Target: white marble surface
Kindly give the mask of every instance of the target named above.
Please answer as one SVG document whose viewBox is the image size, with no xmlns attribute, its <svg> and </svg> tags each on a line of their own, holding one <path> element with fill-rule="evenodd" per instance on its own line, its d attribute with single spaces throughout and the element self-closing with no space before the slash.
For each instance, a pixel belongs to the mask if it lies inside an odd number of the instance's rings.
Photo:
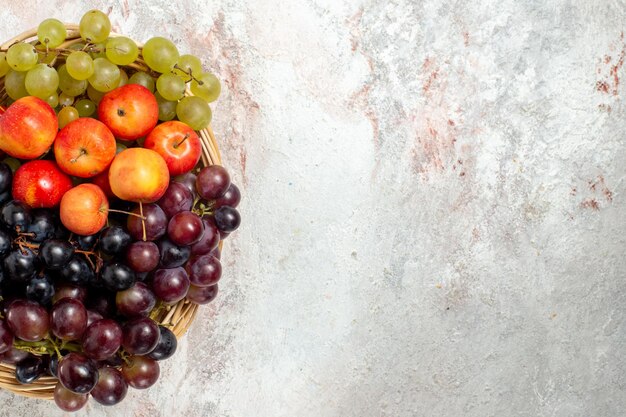
<svg viewBox="0 0 626 417">
<path fill-rule="evenodd" d="M 626 6 L 622 0 L 550 1 L 273 0 L 153 1 L 20 2 L 4 0 L 0 13 L 0 38 L 7 38 L 51 16 L 74 22 L 90 7 L 108 10 L 116 29 L 142 41 L 156 34 L 172 37 L 183 51 L 200 55 L 225 83 L 224 94 L 215 108 L 214 126 L 223 143 L 225 162 L 242 188 L 244 224 L 227 245 L 222 291 L 216 302 L 203 310 L 175 356 L 164 365 L 162 381 L 145 392 L 131 392 L 124 404 L 108 410 L 92 402 L 80 415 L 91 416 L 358 417 L 459 416 L 618 416 L 626 410 L 626 266 L 625 181 L 626 143 L 624 70 Z M 58 415 L 52 405 L 2 393 L 0 417 Z"/>
</svg>

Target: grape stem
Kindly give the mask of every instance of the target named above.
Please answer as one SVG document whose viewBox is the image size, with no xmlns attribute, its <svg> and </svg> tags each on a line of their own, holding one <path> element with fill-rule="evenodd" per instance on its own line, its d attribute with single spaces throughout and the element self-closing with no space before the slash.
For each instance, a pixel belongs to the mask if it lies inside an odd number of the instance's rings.
<svg viewBox="0 0 626 417">
<path fill-rule="evenodd" d="M 37 355 L 51 355 L 56 353 L 60 359 L 62 356 L 60 352 L 62 350 L 66 350 L 74 352 L 80 352 L 82 347 L 77 343 L 67 342 L 63 341 L 59 343 L 49 337 L 45 339 L 37 342 L 29 342 L 17 339 L 13 341 L 13 346 L 17 349 Z"/>
<path fill-rule="evenodd" d="M 121 210 L 111 209 L 109 207 L 108 212 L 112 212 L 130 215 L 137 217 L 143 220 L 144 220 L 147 218 L 141 214 L 138 214 Z"/>
<path fill-rule="evenodd" d="M 145 219 L 146 219 L 143 212 L 143 206 L 141 201 L 140 200 L 139 205 L 141 218 L 142 230 L 142 240 L 145 242 L 147 239 L 146 228 L 145 223 Z"/>
<path fill-rule="evenodd" d="M 190 77 L 190 80 L 186 82 L 192 81 L 192 80 L 197 82 L 199 86 L 204 84 L 203 81 L 199 80 L 192 74 L 192 70 L 190 68 L 188 71 L 184 69 L 177 64 L 175 64 L 173 68 L 177 69 L 182 72 L 186 74 Z"/>
</svg>

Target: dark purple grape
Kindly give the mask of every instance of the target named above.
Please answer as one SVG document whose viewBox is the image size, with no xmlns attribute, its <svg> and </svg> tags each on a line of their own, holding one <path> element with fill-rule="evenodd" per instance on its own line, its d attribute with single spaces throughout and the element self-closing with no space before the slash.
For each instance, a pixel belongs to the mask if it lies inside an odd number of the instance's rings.
<svg viewBox="0 0 626 417">
<path fill-rule="evenodd" d="M 156 298 L 154 294 L 144 282 L 136 282 L 131 288 L 118 292 L 116 296 L 117 312 L 127 317 L 147 316 L 152 310 L 156 303 Z"/>
<path fill-rule="evenodd" d="M 156 346 L 159 340 L 160 334 L 157 324 L 149 318 L 143 317 L 133 319 L 124 324 L 122 331 L 123 332 L 122 345 L 126 352 L 135 355 L 144 355 L 152 351 Z"/>
<path fill-rule="evenodd" d="M 7 309 L 6 321 L 13 334 L 17 337 L 25 341 L 33 342 L 42 340 L 48 334 L 49 326 L 49 315 L 45 308 L 35 302 L 26 300 L 14 300 Z"/>
<path fill-rule="evenodd" d="M 191 210 L 193 202 L 193 195 L 190 189 L 184 184 L 177 182 L 171 182 L 161 199 L 156 202 L 163 210 L 168 218 L 172 218 L 176 214 L 182 211 L 187 211 Z"/>
<path fill-rule="evenodd" d="M 81 394 L 86 394 L 90 392 L 98 381 L 98 370 L 95 363 L 86 357 L 80 354 L 72 352 L 61 359 L 58 366 L 58 376 L 60 381 L 64 387 L 73 392 Z"/>
<path fill-rule="evenodd" d="M 174 182 L 180 183 L 184 185 L 188 188 L 190 192 L 194 195 L 196 194 L 196 179 L 197 179 L 196 175 L 190 172 L 183 174 L 174 178 L 173 181 Z"/>
<path fill-rule="evenodd" d="M 36 255 L 28 248 L 19 248 L 10 252 L 3 262 L 4 271 L 8 277 L 15 281 L 23 282 L 27 281 L 33 277 L 36 271 L 37 265 L 38 264 Z"/>
<path fill-rule="evenodd" d="M 112 316 L 115 312 L 115 294 L 99 290 L 101 291 L 93 291 L 88 294 L 87 300 L 85 304 L 88 309 L 96 312 L 100 314 L 104 317 L 108 317 Z"/>
<path fill-rule="evenodd" d="M 170 304 L 178 302 L 186 296 L 190 283 L 187 272 L 181 267 L 174 267 L 176 268 L 164 269 L 160 269 L 156 270 L 153 277 L 152 286 L 155 295 L 164 302 Z"/>
<path fill-rule="evenodd" d="M 224 206 L 230 206 L 236 208 L 241 200 L 241 196 L 239 188 L 235 184 L 231 183 L 224 195 L 215 200 L 213 208 L 218 208 Z"/>
<path fill-rule="evenodd" d="M 57 377 L 58 373 L 58 367 L 59 357 L 55 354 L 53 354 L 50 358 L 48 362 L 47 371 L 48 369 L 48 374 L 53 377 Z"/>
<path fill-rule="evenodd" d="M 120 226 L 109 226 L 101 230 L 98 246 L 104 252 L 111 255 L 117 254 L 123 251 L 132 241 L 130 234 Z"/>
<path fill-rule="evenodd" d="M 3 258 L 10 252 L 12 244 L 12 240 L 11 235 L 4 230 L 0 230 L 0 258 Z"/>
<path fill-rule="evenodd" d="M 100 273 L 101 280 L 105 287 L 111 291 L 121 291 L 130 288 L 135 283 L 136 279 L 135 273 L 127 266 L 118 262 L 114 262 L 105 265 L 101 270 Z"/>
<path fill-rule="evenodd" d="M 93 323 L 104 318 L 99 312 L 92 310 L 87 310 L 87 326 L 89 326 Z"/>
<path fill-rule="evenodd" d="M 8 325 L 4 320 L 0 320 L 0 354 L 2 354 L 12 349 L 13 342 L 13 334 L 10 329 Z"/>
<path fill-rule="evenodd" d="M 39 257 L 47 268 L 52 269 L 58 269 L 67 264 L 74 254 L 74 249 L 70 242 L 58 239 L 50 239 L 43 242 L 39 248 Z"/>
<path fill-rule="evenodd" d="M 12 198 L 13 198 L 10 190 L 0 193 L 0 206 L 2 206 L 12 200 Z"/>
<path fill-rule="evenodd" d="M 38 379 L 44 373 L 45 369 L 41 357 L 34 356 L 30 356 L 16 364 L 15 375 L 16 380 L 22 384 L 30 384 Z"/>
<path fill-rule="evenodd" d="M 132 387 L 136 389 L 145 389 L 150 387 L 157 381 L 160 374 L 160 367 L 157 361 L 147 356 L 133 356 L 129 358 L 128 363 L 123 364 L 121 368 L 121 372 L 126 382 Z"/>
<path fill-rule="evenodd" d="M 227 171 L 222 166 L 216 165 L 211 165 L 201 169 L 197 176 L 196 183 L 196 190 L 201 197 L 207 200 L 214 200 L 224 195 L 230 186 L 230 177 Z"/>
<path fill-rule="evenodd" d="M 146 234 L 146 241 L 154 241 L 160 238 L 166 233 L 168 220 L 162 209 L 157 204 L 143 204 L 143 211 Z M 134 240 L 144 240 L 143 237 L 142 218 L 133 215 L 129 215 L 127 219 L 127 227 L 128 231 Z M 139 216 L 140 213 L 140 208 L 137 207 L 131 211 Z"/>
<path fill-rule="evenodd" d="M 85 286 L 89 283 L 95 281 L 95 273 L 85 258 L 82 254 L 75 254 L 68 262 L 68 263 L 59 270 L 58 276 L 67 282 L 81 286 Z"/>
<path fill-rule="evenodd" d="M 126 251 L 126 262 L 128 266 L 136 272 L 148 272 L 156 268 L 159 262 L 160 255 L 158 247 L 154 242 L 148 241 L 144 242 L 142 241 L 136 241 L 129 245 Z"/>
<path fill-rule="evenodd" d="M 83 336 L 83 351 L 86 356 L 95 360 L 104 360 L 114 355 L 118 350 L 122 342 L 123 333 L 121 328 L 115 321 L 108 319 L 102 319 L 95 322 L 88 326 Z"/>
<path fill-rule="evenodd" d="M 53 396 L 55 403 L 61 410 L 69 412 L 73 412 L 77 411 L 83 407 L 88 401 L 89 395 L 85 393 L 85 394 L 76 393 L 71 391 L 65 388 L 60 382 L 56 384 L 54 391 Z"/>
<path fill-rule="evenodd" d="M 83 303 L 87 296 L 87 288 L 71 284 L 66 284 L 55 287 L 55 293 L 51 301 L 54 303 L 64 298 L 70 298 L 75 299 Z"/>
<path fill-rule="evenodd" d="M 91 396 L 99 403 L 106 406 L 114 405 L 122 401 L 126 396 L 128 388 L 128 384 L 124 379 L 121 372 L 115 368 L 109 367 L 104 367 L 99 370 L 99 376 L 97 384 L 91 392 Z"/>
<path fill-rule="evenodd" d="M 32 215 L 32 220 L 27 229 L 27 232 L 31 234 L 28 236 L 29 240 L 40 244 L 46 240 L 54 238 L 57 229 L 57 225 L 60 221 L 56 215 L 51 210 L 42 208 L 40 209 L 33 209 L 31 213 Z"/>
<path fill-rule="evenodd" d="M 195 243 L 191 246 L 191 256 L 198 256 L 207 254 L 214 250 L 218 246 L 220 239 L 220 233 L 216 226 L 214 222 L 204 218 L 202 220 L 204 228 L 204 231 L 199 241 Z"/>
<path fill-rule="evenodd" d="M 37 275 L 37 276 L 29 281 L 26 287 L 26 298 L 30 300 L 46 306 L 50 304 L 55 294 L 55 289 L 51 278 L 47 274 Z"/>
<path fill-rule="evenodd" d="M 190 256 L 191 249 L 187 246 L 178 246 L 168 239 L 166 238 L 159 241 L 158 244 L 160 255 L 160 266 L 166 268 L 171 268 L 181 266 L 186 263 Z"/>
<path fill-rule="evenodd" d="M 210 255 L 205 255 L 195 258 L 193 258 L 187 263 L 185 267 L 192 285 L 202 287 L 212 286 L 218 282 L 221 276 L 221 264 L 218 259 Z"/>
<path fill-rule="evenodd" d="M 241 218 L 239 212 L 235 208 L 228 206 L 223 206 L 215 210 L 214 215 L 215 223 L 218 229 L 222 232 L 230 233 L 237 229 L 241 222 Z"/>
<path fill-rule="evenodd" d="M 98 241 L 99 235 L 97 232 L 96 234 L 88 235 L 83 236 L 81 235 L 78 236 L 76 242 L 79 249 L 86 251 L 90 251 L 94 249 Z"/>
<path fill-rule="evenodd" d="M 8 364 L 15 365 L 26 358 L 33 355 L 29 353 L 14 347 L 2 354 L 2 362 Z"/>
<path fill-rule="evenodd" d="M 55 303 L 52 309 L 51 316 L 51 332 L 57 337 L 63 340 L 77 340 L 81 338 L 87 327 L 87 311 L 82 302 L 72 298 L 64 298 Z"/>
<path fill-rule="evenodd" d="M 201 305 L 210 303 L 214 299 L 216 298 L 218 291 L 218 284 L 207 287 L 199 287 L 192 285 L 190 287 L 186 297 L 188 300 L 196 304 L 200 304 Z"/>
<path fill-rule="evenodd" d="M 30 207 L 24 203 L 16 200 L 14 200 L 4 205 L 0 211 L 0 221 L 6 226 L 13 230 L 20 232 L 26 232 L 32 220 L 31 211 Z"/>
<path fill-rule="evenodd" d="M 13 175 L 11 168 L 5 163 L 0 163 L 0 192 L 11 191 Z"/>
<path fill-rule="evenodd" d="M 174 243 L 180 246 L 186 246 L 191 245 L 199 241 L 202 236 L 204 229 L 203 223 L 200 217 L 196 214 L 190 211 L 181 211 L 172 217 L 169 222 L 167 231 L 169 239 Z"/>
<path fill-rule="evenodd" d="M 158 361 L 167 359 L 172 356 L 175 352 L 177 348 L 177 341 L 176 337 L 173 332 L 169 329 L 163 326 L 159 326 L 160 334 L 160 338 L 159 342 L 155 348 L 148 356 Z"/>
</svg>

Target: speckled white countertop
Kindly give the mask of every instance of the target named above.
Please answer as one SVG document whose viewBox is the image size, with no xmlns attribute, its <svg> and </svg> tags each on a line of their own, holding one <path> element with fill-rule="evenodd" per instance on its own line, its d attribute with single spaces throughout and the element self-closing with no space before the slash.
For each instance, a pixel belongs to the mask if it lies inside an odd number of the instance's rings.
<svg viewBox="0 0 626 417">
<path fill-rule="evenodd" d="M 223 255 L 225 269 L 217 301 L 202 310 L 175 357 L 164 363 L 161 381 L 145 392 L 131 392 L 123 404 L 108 410 L 92 402 L 79 415 L 91 416 L 356 417 L 618 416 L 626 410 L 626 225 L 625 204 L 626 129 L 624 68 L 626 7 L 623 1 L 447 1 L 273 0 L 38 2 L 4 1 L 0 13 L 0 38 L 5 39 L 51 16 L 76 23 L 84 11 L 94 7 L 109 11 L 115 29 L 141 41 L 158 34 L 172 38 L 183 51 L 197 54 L 224 81 L 223 95 L 215 107 L 214 128 L 222 144 L 225 162 L 243 191 L 243 227 L 229 240 Z M 1 393 L 0 417 L 58 415 L 54 405 Z"/>
</svg>

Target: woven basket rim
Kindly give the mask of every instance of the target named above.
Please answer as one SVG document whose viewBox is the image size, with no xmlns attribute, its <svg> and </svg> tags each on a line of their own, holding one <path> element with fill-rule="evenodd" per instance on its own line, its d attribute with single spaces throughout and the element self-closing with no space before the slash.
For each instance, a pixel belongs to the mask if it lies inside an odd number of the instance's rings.
<svg viewBox="0 0 626 417">
<path fill-rule="evenodd" d="M 0 363 L 0 387 L 19 395 L 34 398 L 52 400 L 54 388 L 58 380 L 52 377 L 43 376 L 31 384 L 21 384 L 15 378 L 15 366 Z M 157 322 L 170 328 L 179 339 L 189 328 L 197 313 L 198 305 L 182 300 L 162 311 L 157 318 Z M 203 166 L 221 164 L 221 156 L 216 138 L 210 125 L 197 132 L 200 140 L 202 151 L 200 163 Z M 13 44 L 19 42 L 36 42 L 37 27 L 23 32 L 0 45 L 0 49 L 4 50 Z M 65 48 L 70 45 L 82 41 L 79 33 L 77 24 L 65 23 L 67 34 L 66 41 L 58 47 Z M 143 44 L 136 41 L 140 51 L 138 60 L 133 64 L 126 66 L 121 66 L 143 71 L 147 68 L 143 62 L 141 52 Z M 0 77 L 0 96 L 2 101 L 7 98 L 4 88 L 4 77 Z M 112 31 L 109 36 L 127 36 Z M 193 94 L 187 89 L 186 96 Z M 220 250 L 223 245 L 220 241 Z"/>
</svg>

